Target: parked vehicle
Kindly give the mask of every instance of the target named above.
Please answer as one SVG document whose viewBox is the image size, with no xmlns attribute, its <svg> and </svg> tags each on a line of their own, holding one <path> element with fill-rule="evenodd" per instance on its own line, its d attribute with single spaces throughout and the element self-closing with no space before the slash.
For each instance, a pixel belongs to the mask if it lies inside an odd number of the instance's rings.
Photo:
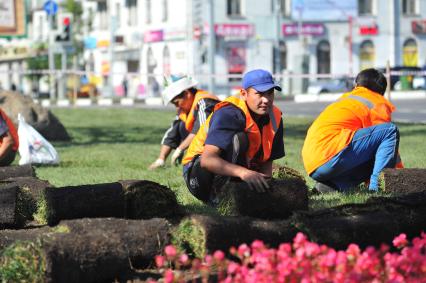
<svg viewBox="0 0 426 283">
<path fill-rule="evenodd" d="M 307 92 L 310 94 L 333 93 L 343 93 L 348 91 L 352 89 L 353 87 L 353 83 L 352 79 L 345 77 L 341 77 L 343 78 L 327 79 L 319 79 L 318 81 L 312 82 L 309 84 Z"/>
<path fill-rule="evenodd" d="M 417 72 L 421 71 L 421 68 L 417 67 L 401 66 L 390 67 L 391 75 L 391 85 L 390 83 L 391 90 L 413 89 L 413 80 L 415 76 L 415 72 Z M 384 68 L 379 68 L 380 72 L 386 73 L 386 69 Z M 398 74 L 393 73 L 398 71 Z"/>
</svg>

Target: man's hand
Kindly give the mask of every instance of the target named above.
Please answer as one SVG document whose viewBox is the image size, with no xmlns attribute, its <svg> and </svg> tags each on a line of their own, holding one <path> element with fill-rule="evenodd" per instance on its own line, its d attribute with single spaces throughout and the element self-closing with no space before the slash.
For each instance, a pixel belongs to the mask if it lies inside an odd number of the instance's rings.
<svg viewBox="0 0 426 283">
<path fill-rule="evenodd" d="M 269 189 L 269 185 L 267 183 L 265 178 L 269 177 L 268 176 L 262 173 L 261 173 L 247 169 L 242 173 L 240 177 L 243 181 L 247 183 L 250 189 L 259 192 L 265 192 L 267 188 L 268 189 Z"/>
<path fill-rule="evenodd" d="M 171 157 L 171 165 L 177 166 L 181 163 L 183 156 L 184 151 L 182 150 L 178 147 L 178 149 L 177 147 Z"/>
<path fill-rule="evenodd" d="M 164 166 L 165 162 L 164 160 L 159 158 L 160 159 L 158 159 L 151 164 L 148 168 L 150 170 L 154 170 L 156 169 Z"/>
</svg>

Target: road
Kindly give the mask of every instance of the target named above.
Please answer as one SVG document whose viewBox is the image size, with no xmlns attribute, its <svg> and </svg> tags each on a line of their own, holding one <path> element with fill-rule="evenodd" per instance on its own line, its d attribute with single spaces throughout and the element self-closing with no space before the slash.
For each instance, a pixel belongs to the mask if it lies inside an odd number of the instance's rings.
<svg viewBox="0 0 426 283">
<path fill-rule="evenodd" d="M 426 123 L 426 99 L 400 99 L 392 101 L 397 109 L 393 114 L 393 120 L 397 122 Z M 295 116 L 302 117 L 300 116 L 316 117 L 325 107 L 332 102 L 318 102 L 296 103 L 292 101 L 276 101 L 275 103 L 283 112 L 284 117 L 287 116 Z"/>
</svg>

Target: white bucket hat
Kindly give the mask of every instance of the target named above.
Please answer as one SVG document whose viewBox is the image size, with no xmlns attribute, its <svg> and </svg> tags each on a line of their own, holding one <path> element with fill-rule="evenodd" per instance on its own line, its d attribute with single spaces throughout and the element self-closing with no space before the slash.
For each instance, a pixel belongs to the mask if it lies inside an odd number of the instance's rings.
<svg viewBox="0 0 426 283">
<path fill-rule="evenodd" d="M 164 85 L 165 87 L 162 93 L 164 106 L 165 105 L 166 105 L 172 101 L 175 97 L 185 90 L 193 87 L 197 85 L 198 83 L 195 79 L 190 76 L 177 77 L 175 76 L 170 76 L 170 78 L 165 78 Z"/>
</svg>

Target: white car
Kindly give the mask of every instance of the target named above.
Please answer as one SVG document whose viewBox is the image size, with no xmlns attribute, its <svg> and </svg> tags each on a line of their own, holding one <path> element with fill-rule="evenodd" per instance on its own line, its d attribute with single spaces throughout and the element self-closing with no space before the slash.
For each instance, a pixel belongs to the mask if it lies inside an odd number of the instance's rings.
<svg viewBox="0 0 426 283">
<path fill-rule="evenodd" d="M 335 78 L 337 79 L 320 80 L 313 82 L 310 83 L 308 87 L 307 92 L 310 94 L 333 93 L 343 93 L 349 91 L 353 86 L 351 81 L 347 78 Z"/>
</svg>

